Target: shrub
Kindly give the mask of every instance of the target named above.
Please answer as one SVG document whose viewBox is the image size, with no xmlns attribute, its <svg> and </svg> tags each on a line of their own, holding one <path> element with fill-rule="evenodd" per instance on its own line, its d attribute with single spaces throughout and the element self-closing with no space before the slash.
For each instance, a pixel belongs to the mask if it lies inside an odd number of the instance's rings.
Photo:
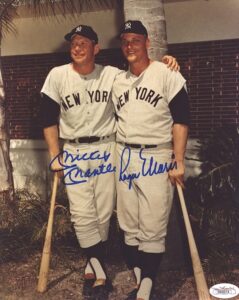
<svg viewBox="0 0 239 300">
<path fill-rule="evenodd" d="M 239 217 L 239 128 L 231 127 L 217 129 L 210 138 L 199 141 L 199 159 L 202 163 L 202 173 L 196 178 L 189 178 L 187 184 L 186 197 L 194 229 L 198 238 L 199 249 L 202 257 L 204 266 L 213 282 L 216 281 L 215 276 L 226 273 L 226 272 L 235 268 L 235 263 L 238 262 L 239 246 L 239 235 L 238 233 Z"/>
</svg>

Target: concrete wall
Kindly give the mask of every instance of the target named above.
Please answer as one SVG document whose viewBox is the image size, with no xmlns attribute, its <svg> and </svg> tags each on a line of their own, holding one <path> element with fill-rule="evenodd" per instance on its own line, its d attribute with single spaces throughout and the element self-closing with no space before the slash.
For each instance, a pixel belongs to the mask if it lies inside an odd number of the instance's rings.
<svg viewBox="0 0 239 300">
<path fill-rule="evenodd" d="M 18 55 L 42 53 L 49 53 L 66 50 L 67 44 L 63 40 L 63 35 L 80 23 L 92 25 L 96 29 L 99 34 L 100 42 L 102 48 L 110 48 L 118 46 L 118 42 L 114 38 L 117 34 L 119 26 L 123 21 L 122 12 L 114 10 L 107 10 L 105 11 L 83 13 L 77 16 L 73 17 L 69 15 L 65 18 L 58 16 L 57 20 L 52 17 L 34 19 L 30 16 L 24 15 L 20 18 L 15 18 L 15 24 L 17 31 L 17 35 L 13 35 L 12 33 L 8 33 L 3 41 L 2 48 L 2 55 Z M 179 43 L 199 41 L 218 40 L 239 38 L 239 0 L 165 0 L 165 10 L 167 26 L 168 40 L 169 43 Z"/>
</svg>

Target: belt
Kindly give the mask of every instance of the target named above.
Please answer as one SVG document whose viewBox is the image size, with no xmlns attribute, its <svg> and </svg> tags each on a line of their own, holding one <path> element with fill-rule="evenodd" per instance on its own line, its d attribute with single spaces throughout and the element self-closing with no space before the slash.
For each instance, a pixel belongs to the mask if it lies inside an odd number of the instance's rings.
<svg viewBox="0 0 239 300">
<path fill-rule="evenodd" d="M 158 144 L 133 144 L 129 143 L 119 142 L 121 144 L 127 147 L 129 147 L 139 149 L 145 148 L 146 149 L 154 148 L 163 149 L 172 149 L 172 143 L 170 142 L 168 142 L 160 144 L 156 145 Z"/>
<path fill-rule="evenodd" d="M 159 145 L 147 145 L 135 144 L 123 143 L 125 146 L 133 148 L 139 148 L 137 149 L 142 148 L 155 148 Z"/>
<path fill-rule="evenodd" d="M 90 144 L 96 142 L 101 141 L 112 138 L 116 135 L 115 134 L 111 134 L 111 135 L 99 137 L 97 136 L 86 136 L 73 139 L 67 140 L 67 142 L 72 143 L 83 143 Z"/>
</svg>

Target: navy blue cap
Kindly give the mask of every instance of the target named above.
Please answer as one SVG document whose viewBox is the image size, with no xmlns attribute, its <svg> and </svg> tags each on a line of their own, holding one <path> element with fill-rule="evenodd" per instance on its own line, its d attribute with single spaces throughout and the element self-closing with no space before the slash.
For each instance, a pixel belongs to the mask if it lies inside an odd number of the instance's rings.
<svg viewBox="0 0 239 300">
<path fill-rule="evenodd" d="M 147 37 L 148 35 L 147 29 L 145 27 L 142 23 L 141 21 L 135 20 L 129 20 L 127 21 L 126 21 L 121 29 L 120 33 L 119 37 L 120 36 L 125 33 L 132 33 L 139 34 L 143 35 Z"/>
<path fill-rule="evenodd" d="M 73 29 L 72 30 L 72 31 L 66 34 L 64 38 L 68 41 L 71 41 L 72 36 L 76 34 L 82 36 L 83 36 L 93 41 L 97 44 L 98 42 L 98 37 L 96 33 L 92 28 L 92 27 L 84 25 L 79 25 Z"/>
</svg>

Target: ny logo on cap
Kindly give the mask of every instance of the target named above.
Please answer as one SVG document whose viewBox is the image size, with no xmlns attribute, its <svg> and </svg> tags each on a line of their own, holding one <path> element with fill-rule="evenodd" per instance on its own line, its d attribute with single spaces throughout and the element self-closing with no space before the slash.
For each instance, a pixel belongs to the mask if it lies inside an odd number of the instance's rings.
<svg viewBox="0 0 239 300">
<path fill-rule="evenodd" d="M 125 29 L 131 29 L 131 24 L 132 23 L 129 22 L 125 23 Z"/>
<path fill-rule="evenodd" d="M 75 31 L 76 32 L 81 32 L 82 28 L 82 26 L 78 26 Z"/>
</svg>

